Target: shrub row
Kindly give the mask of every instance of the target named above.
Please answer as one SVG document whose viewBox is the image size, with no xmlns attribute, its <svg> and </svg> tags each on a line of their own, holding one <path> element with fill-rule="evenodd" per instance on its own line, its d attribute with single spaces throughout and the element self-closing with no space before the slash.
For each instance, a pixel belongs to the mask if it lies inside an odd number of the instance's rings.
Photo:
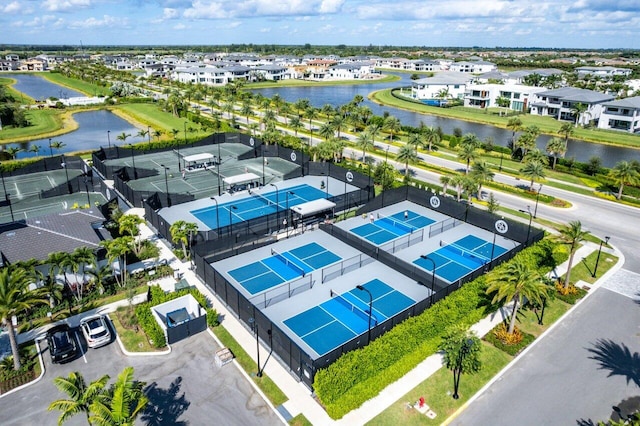
<svg viewBox="0 0 640 426">
<path fill-rule="evenodd" d="M 507 344 L 497 337 L 495 333 L 496 329 L 503 325 L 500 324 L 485 336 L 483 339 L 490 343 L 497 348 L 510 355 L 515 356 L 526 347 L 535 340 L 535 336 L 525 332 L 519 331 L 522 335 L 522 340 L 516 344 Z"/>
<path fill-rule="evenodd" d="M 137 305 L 135 309 L 135 313 L 139 324 L 141 326 L 150 342 L 154 347 L 159 348 L 166 346 L 166 338 L 163 331 L 153 316 L 151 310 L 152 307 L 188 294 L 190 294 L 197 300 L 200 305 L 206 309 L 207 315 L 207 324 L 211 327 L 218 325 L 218 315 L 216 310 L 209 307 L 206 298 L 201 292 L 194 288 L 185 289 L 169 293 L 165 293 L 161 287 L 157 286 L 152 286 L 149 291 L 150 301 Z"/>
<path fill-rule="evenodd" d="M 332 418 L 340 418 L 377 394 L 388 385 L 407 373 L 427 357 L 435 353 L 441 341 L 441 337 L 452 325 L 462 323 L 471 325 L 487 315 L 491 309 L 490 300 L 486 294 L 486 275 L 464 285 L 464 286 L 419 315 L 408 319 L 377 339 L 367 346 L 345 354 L 327 368 L 319 370 L 315 376 L 314 389 L 318 397 Z M 517 257 L 524 257 L 525 261 L 545 273 L 566 259 L 566 255 L 555 250 L 556 245 L 548 240 L 544 240 L 520 253 Z"/>
</svg>

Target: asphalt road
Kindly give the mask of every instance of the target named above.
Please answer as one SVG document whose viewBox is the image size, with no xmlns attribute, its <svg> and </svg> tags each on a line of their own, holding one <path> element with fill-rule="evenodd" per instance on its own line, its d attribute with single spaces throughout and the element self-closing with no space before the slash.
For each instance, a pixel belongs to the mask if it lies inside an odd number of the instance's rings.
<svg viewBox="0 0 640 426">
<path fill-rule="evenodd" d="M 108 373 L 111 377 L 110 384 L 126 366 L 134 366 L 134 378 L 146 382 L 145 392 L 151 400 L 147 412 L 138 418 L 137 424 L 158 425 L 178 425 L 182 424 L 203 425 L 214 423 L 228 425 L 277 425 L 282 423 L 269 406 L 232 363 L 220 368 L 214 364 L 214 351 L 219 348 L 207 332 L 202 332 L 173 345 L 170 355 L 154 356 L 128 357 L 123 354 L 115 341 L 101 348 L 87 350 L 82 337 L 78 336 L 84 347 L 85 354 L 66 364 L 52 364 L 45 341 L 41 345 L 47 372 L 40 381 L 17 392 L 0 398 L 0 425 L 55 425 L 61 412 L 57 411 L 48 412 L 47 408 L 52 401 L 67 397 L 53 385 L 53 378 L 67 375 L 73 371 L 80 371 L 88 383 Z M 64 424 L 73 425 L 87 425 L 86 417 L 80 413 Z"/>
</svg>

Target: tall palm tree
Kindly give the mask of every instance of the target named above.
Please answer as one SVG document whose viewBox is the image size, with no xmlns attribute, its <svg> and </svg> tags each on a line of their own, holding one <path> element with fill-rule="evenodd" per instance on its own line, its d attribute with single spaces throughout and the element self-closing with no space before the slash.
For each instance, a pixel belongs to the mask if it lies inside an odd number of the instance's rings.
<svg viewBox="0 0 640 426">
<path fill-rule="evenodd" d="M 513 117 L 508 120 L 507 127 L 508 128 L 513 131 L 512 132 L 512 136 L 511 140 L 512 150 L 514 149 L 513 146 L 515 143 L 515 137 L 516 133 L 522 130 L 522 128 L 523 124 L 521 119 L 517 117 Z"/>
<path fill-rule="evenodd" d="M 60 150 L 66 146 L 66 144 L 61 141 L 55 141 L 50 143 L 50 153 L 52 158 L 53 156 L 53 149 Z"/>
<path fill-rule="evenodd" d="M 72 256 L 79 265 L 79 271 L 81 275 L 81 281 L 76 284 L 78 285 L 77 292 L 81 300 L 84 289 L 84 285 L 86 284 L 86 279 L 85 275 L 87 266 L 89 270 L 94 270 L 96 265 L 96 256 L 94 252 L 91 248 L 87 247 L 78 247 L 73 251 Z"/>
<path fill-rule="evenodd" d="M 474 161 L 478 156 L 475 145 L 470 143 L 468 144 L 461 144 L 459 147 L 458 158 L 466 162 L 466 166 L 465 173 L 468 174 L 471 161 Z"/>
<path fill-rule="evenodd" d="M 321 126 L 319 130 L 319 134 L 327 141 L 331 138 L 335 137 L 334 136 L 334 129 L 331 123 L 327 122 L 326 122 L 321 125 Z"/>
<path fill-rule="evenodd" d="M 530 180 L 530 191 L 533 191 L 534 182 L 544 178 L 545 176 L 544 166 L 540 162 L 536 161 L 533 161 L 526 163 L 524 167 L 520 169 L 521 173 Z"/>
<path fill-rule="evenodd" d="M 390 135 L 390 143 L 393 143 L 393 139 L 394 135 L 400 131 L 402 127 L 401 123 L 399 119 L 393 116 L 388 116 L 383 123 L 383 127 Z"/>
<path fill-rule="evenodd" d="M 567 150 L 567 146 L 566 141 L 556 137 L 550 139 L 545 148 L 547 153 L 553 157 L 552 169 L 555 170 L 556 165 L 558 157 L 564 157 Z"/>
<path fill-rule="evenodd" d="M 447 175 L 441 175 L 439 179 L 439 181 L 442 185 L 443 187 L 442 191 L 444 196 L 445 195 L 446 195 L 448 187 L 452 182 L 453 180 L 451 176 Z"/>
<path fill-rule="evenodd" d="M 618 194 L 617 195 L 617 199 L 621 199 L 622 194 L 624 186 L 628 184 L 638 184 L 640 181 L 640 174 L 636 168 L 630 162 L 626 161 L 619 161 L 609 172 L 609 177 L 614 180 L 615 184 L 619 186 Z"/>
<path fill-rule="evenodd" d="M 347 121 L 345 117 L 341 114 L 337 113 L 332 117 L 331 122 L 332 127 L 337 131 L 337 137 L 340 138 L 342 128 L 346 126 L 345 125 Z"/>
<path fill-rule="evenodd" d="M 253 111 L 252 110 L 251 103 L 247 100 L 243 102 L 240 111 L 241 115 L 245 116 L 247 124 L 249 124 L 249 118 Z"/>
<path fill-rule="evenodd" d="M 418 158 L 415 146 L 410 144 L 406 144 L 401 146 L 399 151 L 397 155 L 397 159 L 403 162 L 405 166 L 405 178 L 407 178 L 409 174 L 409 163 L 413 163 L 417 162 Z"/>
<path fill-rule="evenodd" d="M 133 238 L 134 243 L 134 247 L 136 254 L 139 254 L 142 244 L 142 240 L 136 240 L 136 238 L 139 234 L 139 226 L 144 223 L 144 219 L 134 214 L 124 214 L 119 218 L 118 223 L 118 230 L 121 235 L 128 235 Z"/>
<path fill-rule="evenodd" d="M 126 270 L 126 255 L 131 251 L 131 247 L 133 243 L 133 238 L 129 236 L 124 236 L 110 240 L 101 241 L 100 245 L 105 248 L 107 257 L 110 263 L 119 262 L 119 273 L 116 277 L 116 280 L 120 286 L 124 286 L 126 282 L 127 271 Z"/>
<path fill-rule="evenodd" d="M 296 138 L 298 135 L 298 131 L 304 127 L 299 117 L 295 116 L 291 118 L 289 122 L 289 126 L 294 130 Z"/>
<path fill-rule="evenodd" d="M 528 151 L 526 155 L 523 159 L 526 162 L 538 162 L 543 165 L 548 164 L 548 155 L 544 152 L 536 148 L 532 149 L 532 150 Z"/>
<path fill-rule="evenodd" d="M 23 149 L 18 147 L 12 146 L 11 146 L 7 148 L 6 147 L 5 152 L 12 158 L 10 159 L 14 160 L 16 159 L 16 155 L 20 152 L 24 150 Z"/>
<path fill-rule="evenodd" d="M 310 106 L 305 109 L 304 114 L 305 118 L 309 120 L 310 139 L 309 143 L 312 144 L 313 142 L 313 128 L 312 121 L 316 119 L 317 119 L 318 115 L 317 109 L 311 106 Z"/>
<path fill-rule="evenodd" d="M 562 226 L 559 230 L 559 234 L 554 238 L 559 242 L 569 246 L 569 258 L 567 268 L 567 272 L 565 277 L 564 288 L 568 288 L 570 284 L 570 277 L 575 253 L 582 240 L 583 242 L 589 233 L 583 230 L 580 221 L 573 221 L 566 225 Z"/>
<path fill-rule="evenodd" d="M 372 141 L 372 142 L 375 146 L 375 138 L 377 134 L 381 131 L 381 127 L 378 123 L 374 123 L 372 124 L 371 124 L 366 127 L 366 131 L 370 134 Z"/>
<path fill-rule="evenodd" d="M 425 140 L 428 145 L 428 150 L 432 152 L 432 145 L 440 142 L 441 138 L 438 129 L 433 126 L 425 126 L 422 130 Z"/>
<path fill-rule="evenodd" d="M 577 103 L 572 106 L 571 110 L 571 114 L 575 117 L 575 126 L 577 127 L 583 114 L 588 110 L 588 105 L 580 102 Z"/>
<path fill-rule="evenodd" d="M 362 149 L 362 161 L 365 162 L 366 158 L 366 151 L 373 148 L 374 145 L 369 132 L 367 131 L 362 131 L 358 136 L 356 142 L 357 146 Z"/>
<path fill-rule="evenodd" d="M 90 406 L 91 415 L 89 419 L 89 423 L 101 426 L 115 426 L 122 425 L 133 426 L 137 417 L 143 412 L 149 401 L 144 392 L 145 383 L 134 380 L 134 371 L 133 367 L 126 367 L 118 376 L 115 383 L 110 386 L 109 390 L 105 392 L 104 397 L 94 399 Z"/>
<path fill-rule="evenodd" d="M 39 153 L 42 147 L 41 146 L 36 144 L 32 144 L 29 148 L 28 152 L 32 152 L 36 155 L 34 156 L 38 156 Z"/>
<path fill-rule="evenodd" d="M 570 123 L 563 123 L 558 131 L 558 134 L 562 136 L 564 138 L 564 142 L 568 144 L 568 140 L 570 136 L 574 133 L 574 126 Z"/>
<path fill-rule="evenodd" d="M 493 294 L 493 303 L 504 303 L 513 302 L 513 306 L 510 318 L 508 332 L 510 335 L 514 332 L 519 305 L 523 304 L 525 300 L 535 303 L 541 303 L 548 289 L 538 271 L 530 267 L 524 258 L 520 257 L 516 257 L 497 273 L 488 280 L 488 287 L 486 291 L 489 295 Z"/>
<path fill-rule="evenodd" d="M 13 358 L 14 370 L 20 370 L 21 364 L 16 337 L 12 320 L 12 316 L 18 316 L 23 312 L 39 304 L 44 304 L 48 302 L 40 290 L 29 291 L 27 287 L 30 281 L 30 274 L 23 268 L 7 266 L 0 269 L 0 322 L 5 323 L 7 326 Z"/>
<path fill-rule="evenodd" d="M 144 140 L 148 135 L 150 136 L 150 132 L 147 130 L 139 130 L 136 135 L 140 137 Z M 150 137 L 149 139 L 150 142 Z"/>
<path fill-rule="evenodd" d="M 479 162 L 474 162 L 471 169 L 471 175 L 478 185 L 478 191 L 477 196 L 480 200 L 480 194 L 483 184 L 490 181 L 493 181 L 495 174 L 491 169 L 489 165 L 486 161 L 481 161 Z"/>
<path fill-rule="evenodd" d="M 164 131 L 160 129 L 157 129 L 153 130 L 153 136 L 159 141 L 161 136 L 164 134 Z"/>
<path fill-rule="evenodd" d="M 121 140 L 124 144 L 125 143 L 127 138 L 131 137 L 131 134 L 128 134 L 124 132 L 123 132 L 117 136 L 117 140 Z"/>
<path fill-rule="evenodd" d="M 109 379 L 109 375 L 105 375 L 87 385 L 85 380 L 81 373 L 77 372 L 71 372 L 68 377 L 58 377 L 54 378 L 54 384 L 58 389 L 69 397 L 69 399 L 60 399 L 52 402 L 48 407 L 48 411 L 58 410 L 62 412 L 58 420 L 58 425 L 62 425 L 70 418 L 76 414 L 85 413 L 88 423 L 91 424 L 90 416 L 91 412 L 90 408 L 92 403 L 96 400 L 100 398 Z"/>
<path fill-rule="evenodd" d="M 301 118 L 306 111 L 311 105 L 309 99 L 303 98 L 299 98 L 294 104 L 294 108 L 296 109 L 298 117 Z"/>
</svg>

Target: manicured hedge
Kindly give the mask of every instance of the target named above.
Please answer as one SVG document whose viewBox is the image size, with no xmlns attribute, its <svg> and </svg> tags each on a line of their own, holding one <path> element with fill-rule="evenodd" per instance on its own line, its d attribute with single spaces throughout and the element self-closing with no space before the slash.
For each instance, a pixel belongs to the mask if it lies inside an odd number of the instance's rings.
<svg viewBox="0 0 640 426">
<path fill-rule="evenodd" d="M 463 323 L 470 325 L 477 322 L 491 311 L 490 300 L 486 294 L 486 276 L 482 276 L 453 293 L 418 316 L 410 318 L 397 326 L 365 347 L 345 354 L 327 368 L 319 370 L 315 375 L 314 390 L 330 416 L 335 419 L 340 418 L 377 394 L 388 385 L 402 377 L 426 358 L 436 352 L 443 334 L 454 324 Z M 516 256 L 525 258 L 528 263 L 545 273 L 563 261 L 564 256 L 555 249 L 556 245 L 548 240 L 543 241 L 523 251 Z"/>
<path fill-rule="evenodd" d="M 200 305 L 206 308 L 207 316 L 207 324 L 212 327 L 218 325 L 218 315 L 216 310 L 209 307 L 205 296 L 195 288 L 184 289 L 175 292 L 165 293 L 163 289 L 157 285 L 150 288 L 151 301 L 140 304 L 136 306 L 135 311 L 140 327 L 141 326 L 150 342 L 154 347 L 159 348 L 166 346 L 166 339 L 163 331 L 153 316 L 150 308 L 185 295 L 190 294 L 198 301 Z"/>
</svg>

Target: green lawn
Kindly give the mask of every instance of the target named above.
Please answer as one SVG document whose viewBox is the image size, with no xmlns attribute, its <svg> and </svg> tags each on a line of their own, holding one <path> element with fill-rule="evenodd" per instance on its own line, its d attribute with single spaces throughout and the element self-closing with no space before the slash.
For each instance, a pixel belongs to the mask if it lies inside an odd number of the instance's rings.
<svg viewBox="0 0 640 426">
<path fill-rule="evenodd" d="M 165 348 L 157 349 L 150 344 L 145 333 L 140 326 L 137 330 L 130 328 L 125 328 L 120 321 L 120 315 L 128 315 L 128 313 L 121 310 L 110 315 L 111 320 L 122 343 L 126 350 L 130 352 L 155 352 L 164 350 Z"/>
<path fill-rule="evenodd" d="M 175 129 L 180 131 L 177 137 L 184 138 L 184 127 L 185 119 L 160 110 L 157 104 L 137 103 L 132 104 L 125 104 L 116 106 L 111 108 L 112 112 L 124 118 L 129 121 L 137 122 L 145 127 L 148 126 L 155 130 L 163 130 L 165 138 L 168 136 L 171 137 L 170 130 Z M 210 134 L 201 130 L 196 132 L 187 134 L 188 139 L 197 138 L 202 138 Z M 187 127 L 192 126 L 198 129 L 200 128 L 197 124 L 187 121 Z"/>
<path fill-rule="evenodd" d="M 371 84 L 391 82 L 400 80 L 400 77 L 392 75 L 386 75 L 380 79 L 364 80 L 349 80 L 327 81 L 300 80 L 296 79 L 281 80 L 276 82 L 269 81 L 254 83 L 249 83 L 243 86 L 244 88 L 249 89 L 271 88 L 276 87 L 283 87 L 306 86 L 314 87 L 325 86 L 352 85 Z"/>
<path fill-rule="evenodd" d="M 26 114 L 31 125 L 24 128 L 4 127 L 0 135 L 0 143 L 6 143 L 32 140 L 36 138 L 41 138 L 52 137 L 69 132 L 77 128 L 77 125 L 69 113 L 61 110 L 47 109 L 38 110 L 36 109 L 29 109 Z"/>
<path fill-rule="evenodd" d="M 582 259 L 577 257 L 574 258 L 574 263 L 571 274 L 570 280 L 574 283 L 578 282 L 579 280 L 593 284 L 598 279 L 605 273 L 614 266 L 618 259 L 614 256 L 608 253 L 602 252 L 600 256 L 599 265 L 597 271 L 596 277 L 592 277 L 597 257 L 597 250 L 585 258 Z"/>
<path fill-rule="evenodd" d="M 485 342 L 482 342 L 483 348 L 481 357 L 483 366 L 482 370 L 474 375 L 465 375 L 461 376 L 459 391 L 460 398 L 456 400 L 452 399 L 453 387 L 453 377 L 452 372 L 445 368 L 441 368 L 433 375 L 406 394 L 367 424 L 374 425 L 394 426 L 399 425 L 432 425 L 440 424 L 459 408 L 487 382 L 505 366 L 511 361 L 512 357 Z M 414 404 L 423 395 L 426 403 L 438 415 L 432 420 L 412 408 L 408 408 L 408 404 Z"/>
<path fill-rule="evenodd" d="M 111 93 L 110 89 L 94 84 L 73 78 L 69 78 L 59 73 L 46 73 L 42 74 L 44 78 L 52 82 L 80 92 L 87 96 L 109 96 Z"/>
</svg>

